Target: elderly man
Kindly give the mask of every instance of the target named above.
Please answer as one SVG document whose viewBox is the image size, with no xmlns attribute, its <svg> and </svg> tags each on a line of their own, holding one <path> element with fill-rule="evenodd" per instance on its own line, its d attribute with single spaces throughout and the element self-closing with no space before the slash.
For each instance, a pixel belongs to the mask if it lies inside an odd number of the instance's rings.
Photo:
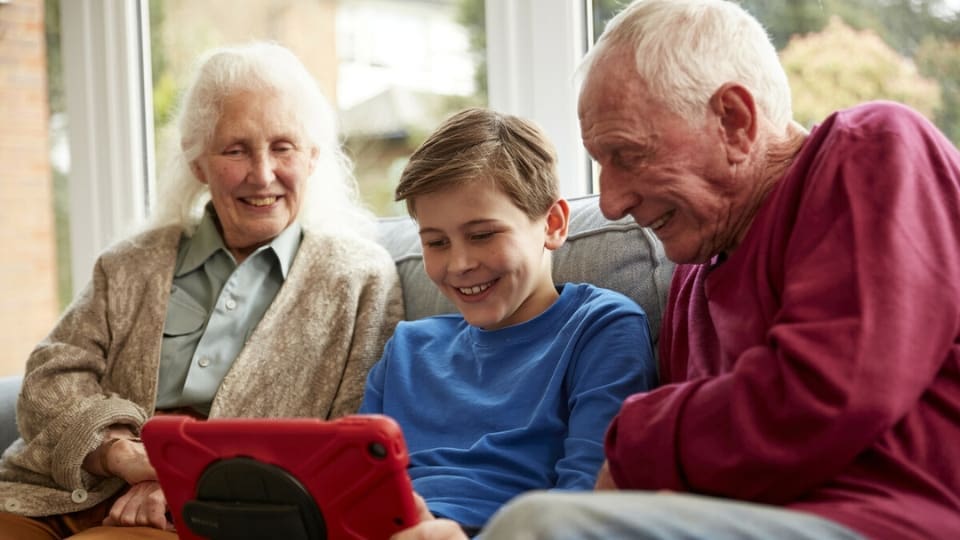
<svg viewBox="0 0 960 540">
<path fill-rule="evenodd" d="M 789 86 L 770 40 L 758 22 L 733 3 L 717 0 L 637 0 L 613 19 L 585 62 L 579 109 L 584 145 L 601 166 L 601 208 L 609 219 L 629 215 L 658 234 L 669 257 L 677 263 L 661 335 L 661 388 L 628 398 L 606 434 L 607 467 L 601 472 L 597 487 L 622 490 L 588 494 L 533 493 L 510 503 L 493 519 L 483 538 L 960 538 L 960 465 L 955 454 L 960 437 L 960 153 L 932 125 L 908 108 L 883 101 L 838 111 L 807 132 L 792 121 Z M 412 538 L 440 538 L 446 524 L 426 521 Z"/>
</svg>

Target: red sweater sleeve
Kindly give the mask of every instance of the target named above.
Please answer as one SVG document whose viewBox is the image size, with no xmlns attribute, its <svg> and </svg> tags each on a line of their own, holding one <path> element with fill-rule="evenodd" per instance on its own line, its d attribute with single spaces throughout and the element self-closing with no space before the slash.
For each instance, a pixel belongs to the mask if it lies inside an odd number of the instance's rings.
<svg viewBox="0 0 960 540">
<path fill-rule="evenodd" d="M 834 115 L 812 133 L 793 165 L 764 203 L 744 241 L 726 262 L 711 270 L 707 266 L 677 267 L 661 338 L 661 371 L 669 383 L 657 390 L 628 398 L 608 431 L 606 447 L 613 477 L 621 488 L 681 490 L 777 504 L 794 500 L 876 452 L 911 460 L 937 441 L 923 430 L 932 406 L 957 419 L 960 397 L 935 405 L 921 403 L 936 385 L 956 387 L 956 344 L 960 322 L 960 157 L 954 147 L 917 115 L 893 104 L 875 104 Z M 960 444 L 955 438 L 938 444 Z"/>
</svg>

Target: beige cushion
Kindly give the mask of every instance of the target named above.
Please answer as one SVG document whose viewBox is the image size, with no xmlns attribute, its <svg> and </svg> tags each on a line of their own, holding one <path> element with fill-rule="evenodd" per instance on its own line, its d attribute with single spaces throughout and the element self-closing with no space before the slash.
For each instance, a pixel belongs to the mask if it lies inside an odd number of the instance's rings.
<svg viewBox="0 0 960 540">
<path fill-rule="evenodd" d="M 629 217 L 612 223 L 603 217 L 598 206 L 598 195 L 569 199 L 571 211 L 569 234 L 566 244 L 554 253 L 553 270 L 555 282 L 586 282 L 621 292 L 636 301 L 647 313 L 655 343 L 658 338 L 661 319 L 673 266 L 665 257 L 661 244 L 649 230 L 640 227 Z M 456 312 L 455 308 L 435 287 L 423 271 L 421 247 L 415 223 L 410 218 L 381 218 L 379 222 L 380 241 L 388 250 L 395 260 L 401 279 L 407 319 L 412 320 L 437 314 Z"/>
</svg>

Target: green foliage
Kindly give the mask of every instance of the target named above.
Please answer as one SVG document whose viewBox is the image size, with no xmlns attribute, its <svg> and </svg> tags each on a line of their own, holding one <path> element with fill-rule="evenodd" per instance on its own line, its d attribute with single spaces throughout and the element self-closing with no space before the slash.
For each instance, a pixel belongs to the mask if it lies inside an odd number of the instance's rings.
<svg viewBox="0 0 960 540">
<path fill-rule="evenodd" d="M 942 104 L 935 110 L 934 121 L 954 143 L 960 146 L 960 40 L 949 40 L 927 36 L 919 46 L 916 56 L 916 61 L 921 74 L 931 77 L 936 77 L 940 82 Z"/>
<path fill-rule="evenodd" d="M 477 95 L 481 97 L 483 102 L 487 102 L 488 82 L 487 73 L 486 50 L 485 5 L 484 0 L 459 0 L 457 7 L 457 21 L 467 29 L 469 36 L 471 49 L 476 63 L 475 82 L 477 90 Z"/>
<path fill-rule="evenodd" d="M 60 19 L 59 0 L 44 0 L 44 27 L 47 52 L 47 63 L 46 67 L 48 90 L 48 101 L 51 114 L 65 112 L 65 98 L 63 78 L 63 71 L 60 34 Z"/>
<path fill-rule="evenodd" d="M 904 58 L 889 46 L 875 33 L 869 30 L 857 31 L 848 26 L 838 17 L 834 17 L 822 32 L 794 37 L 781 53 L 781 59 L 791 84 L 795 119 L 806 126 L 816 123 L 835 110 L 873 99 L 890 99 L 907 104 L 932 119 L 936 109 L 940 107 L 940 88 L 936 81 L 921 76 L 912 61 Z"/>
</svg>

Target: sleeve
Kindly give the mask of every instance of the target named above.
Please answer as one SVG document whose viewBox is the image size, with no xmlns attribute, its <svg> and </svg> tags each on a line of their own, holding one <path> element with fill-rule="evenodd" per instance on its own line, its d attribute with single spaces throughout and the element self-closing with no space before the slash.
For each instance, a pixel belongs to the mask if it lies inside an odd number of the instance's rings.
<svg viewBox="0 0 960 540">
<path fill-rule="evenodd" d="M 362 414 L 383 414 L 383 402 L 384 388 L 387 369 L 387 365 L 392 354 L 392 347 L 393 341 L 392 339 L 386 344 L 383 356 L 380 361 L 376 363 L 370 371 L 367 378 L 362 402 L 359 408 L 358 412 Z"/>
<path fill-rule="evenodd" d="M 101 259 L 96 264 L 92 281 L 65 313 L 52 331 L 34 350 L 28 360 L 22 388 L 17 405 L 17 423 L 25 443 L 21 452 L 10 457 L 14 464 L 50 477 L 66 490 L 89 486 L 100 480 L 81 469 L 84 458 L 101 443 L 105 428 L 114 424 L 128 424 L 135 433 L 147 418 L 147 414 L 140 406 L 115 394 L 105 392 L 100 384 L 113 338 L 108 311 L 109 281 Z"/>
<path fill-rule="evenodd" d="M 556 462 L 557 489 L 589 490 L 593 488 L 597 474 L 604 460 L 603 443 L 604 432 L 627 396 L 653 388 L 656 383 L 656 370 L 647 318 L 637 306 L 627 299 L 623 299 L 626 303 L 605 309 L 579 330 L 570 367 L 572 375 L 567 383 L 569 416 L 567 437 L 564 442 L 564 455 Z"/>
<path fill-rule="evenodd" d="M 354 332 L 340 386 L 332 404 L 331 418 L 356 413 L 363 399 L 364 387 L 368 372 L 381 356 L 385 345 L 399 321 L 403 319 L 404 313 L 399 277 L 392 259 L 384 252 L 380 258 L 382 262 L 368 275 L 362 288 L 355 316 Z"/>
<path fill-rule="evenodd" d="M 607 435 L 608 457 L 615 482 L 622 488 L 679 490 L 774 504 L 791 501 L 838 474 L 911 411 L 934 380 L 956 338 L 960 309 L 960 243 L 957 226 L 960 221 L 960 156 L 924 123 L 900 114 L 880 129 L 854 130 L 823 143 L 827 153 L 811 164 L 797 214 L 783 252 L 783 286 L 778 309 L 762 340 L 739 355 L 730 373 L 667 386 L 627 400 Z"/>
</svg>

